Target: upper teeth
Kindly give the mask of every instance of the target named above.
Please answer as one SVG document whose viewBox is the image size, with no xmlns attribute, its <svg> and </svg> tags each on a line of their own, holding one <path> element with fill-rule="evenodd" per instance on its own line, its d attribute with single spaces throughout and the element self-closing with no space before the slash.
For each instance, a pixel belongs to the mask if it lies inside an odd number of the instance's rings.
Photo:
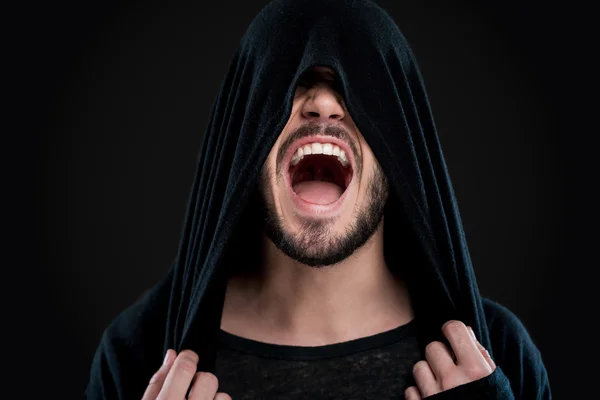
<svg viewBox="0 0 600 400">
<path fill-rule="evenodd" d="M 343 149 L 342 151 L 339 146 L 329 143 L 311 143 L 303 146 L 299 147 L 295 153 L 292 157 L 291 162 L 291 166 L 296 165 L 305 155 L 318 154 L 332 155 L 337 157 L 339 162 L 345 167 L 349 166 L 349 162 Z"/>
</svg>

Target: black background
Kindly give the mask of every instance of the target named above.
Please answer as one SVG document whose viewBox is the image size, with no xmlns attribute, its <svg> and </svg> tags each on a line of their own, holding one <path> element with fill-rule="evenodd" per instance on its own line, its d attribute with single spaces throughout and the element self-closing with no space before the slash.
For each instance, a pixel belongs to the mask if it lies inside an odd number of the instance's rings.
<svg viewBox="0 0 600 400">
<path fill-rule="evenodd" d="M 121 311 L 164 275 L 175 256 L 198 151 L 210 109 L 230 59 L 246 27 L 266 1 L 221 1 L 215 3 L 83 2 L 8 3 L 3 16 L 4 114 L 2 131 L 4 259 L 3 290 L 5 361 L 15 376 L 4 389 L 21 397 L 81 398 L 89 376 L 89 365 L 103 329 Z M 579 398 L 593 390 L 597 352 L 594 331 L 587 326 L 596 316 L 595 278 L 598 265 L 597 156 L 597 95 L 594 60 L 595 40 L 589 12 L 574 3 L 555 5 L 519 1 L 378 1 L 392 15 L 411 44 L 423 74 L 457 197 L 482 295 L 499 300 L 520 317 L 543 354 L 555 398 Z"/>
</svg>

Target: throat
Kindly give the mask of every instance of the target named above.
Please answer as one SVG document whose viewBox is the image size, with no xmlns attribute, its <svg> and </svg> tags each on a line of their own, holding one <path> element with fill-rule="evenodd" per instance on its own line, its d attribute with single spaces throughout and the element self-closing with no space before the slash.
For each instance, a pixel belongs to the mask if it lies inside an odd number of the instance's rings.
<svg viewBox="0 0 600 400">
<path fill-rule="evenodd" d="M 325 205 L 333 203 L 340 198 L 348 186 L 352 177 L 352 169 L 348 166 L 343 166 L 339 161 L 337 157 L 327 155 L 320 154 L 316 155 L 307 155 L 295 165 L 291 166 L 288 172 L 292 189 L 299 198 L 306 202 L 319 205 Z"/>
</svg>

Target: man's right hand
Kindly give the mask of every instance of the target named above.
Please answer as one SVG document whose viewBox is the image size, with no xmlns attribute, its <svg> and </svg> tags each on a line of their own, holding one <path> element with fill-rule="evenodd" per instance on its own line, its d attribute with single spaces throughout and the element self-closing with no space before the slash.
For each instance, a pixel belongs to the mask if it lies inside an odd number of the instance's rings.
<svg viewBox="0 0 600 400">
<path fill-rule="evenodd" d="M 164 363 L 151 379 L 147 388 L 143 396 L 142 400 L 158 400 L 185 399 L 186 394 L 191 384 L 192 386 L 187 400 L 231 400 L 230 395 L 223 393 L 217 393 L 218 383 L 218 379 L 214 374 L 207 372 L 196 372 L 199 357 L 196 353 L 190 350 L 182 350 L 178 356 L 174 350 L 170 349 L 167 352 Z"/>
</svg>

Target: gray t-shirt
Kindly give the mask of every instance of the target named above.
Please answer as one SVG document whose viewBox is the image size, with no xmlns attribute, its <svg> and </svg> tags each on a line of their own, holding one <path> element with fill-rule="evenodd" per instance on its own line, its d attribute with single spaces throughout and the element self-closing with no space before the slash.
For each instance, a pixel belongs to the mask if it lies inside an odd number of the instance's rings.
<svg viewBox="0 0 600 400">
<path fill-rule="evenodd" d="M 342 399 L 346 400 L 363 399 L 404 399 L 404 389 L 415 384 L 412 375 L 412 366 L 421 359 L 416 338 L 415 324 L 414 320 L 397 328 L 374 335 L 336 344 L 312 347 L 269 344 L 240 337 L 220 330 L 215 373 L 219 380 L 219 392 L 229 393 L 233 400 L 252 399 Z"/>
</svg>

